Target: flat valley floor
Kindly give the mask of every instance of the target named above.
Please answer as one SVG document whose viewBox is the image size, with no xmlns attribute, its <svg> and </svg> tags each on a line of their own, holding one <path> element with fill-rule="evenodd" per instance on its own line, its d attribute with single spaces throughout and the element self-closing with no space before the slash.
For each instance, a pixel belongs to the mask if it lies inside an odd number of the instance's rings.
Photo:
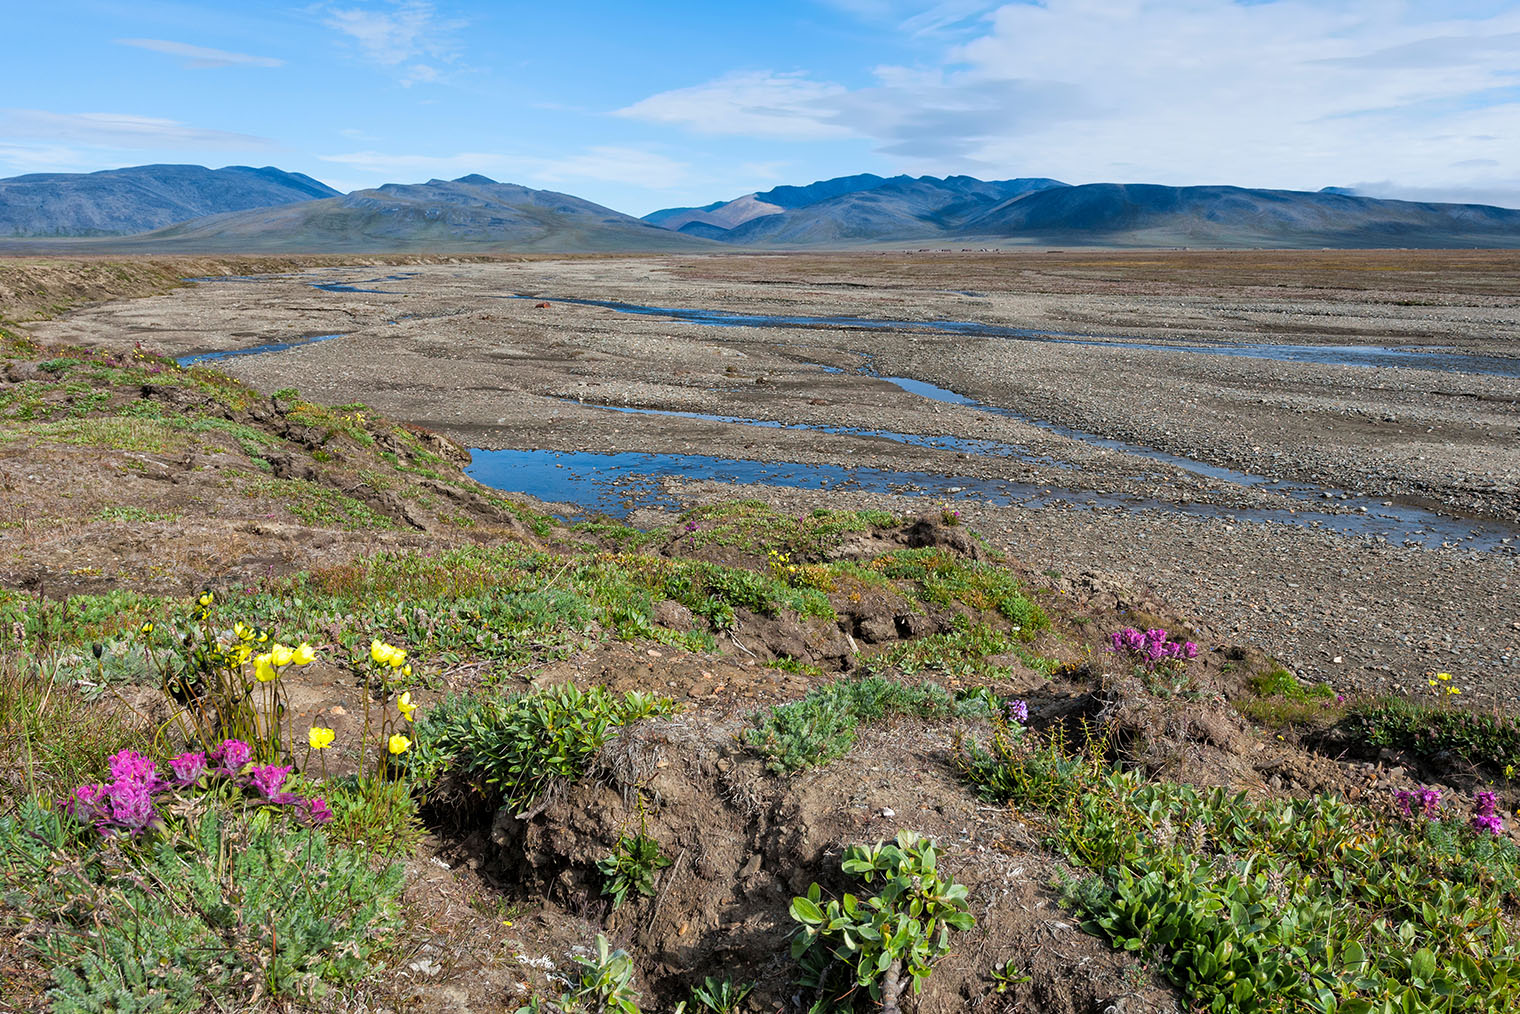
<svg viewBox="0 0 1520 1014">
<path fill-rule="evenodd" d="M 1449 670 L 1477 701 L 1515 711 L 1520 690 L 1520 256 L 1512 252 L 959 252 L 538 258 L 404 267 L 341 267 L 196 283 L 162 296 L 98 305 L 28 329 L 40 338 L 119 348 L 138 343 L 177 358 L 232 352 L 209 362 L 269 392 L 294 387 L 307 399 L 364 404 L 476 447 L 476 477 L 577 510 L 603 510 L 653 525 L 668 506 L 751 495 L 796 508 L 878 505 L 910 512 L 955 508 L 973 529 L 1061 586 L 1120 580 L 1145 586 L 1195 620 L 1202 639 L 1259 645 L 1308 678 L 1347 692 L 1424 689 L 1428 673 Z"/>
</svg>

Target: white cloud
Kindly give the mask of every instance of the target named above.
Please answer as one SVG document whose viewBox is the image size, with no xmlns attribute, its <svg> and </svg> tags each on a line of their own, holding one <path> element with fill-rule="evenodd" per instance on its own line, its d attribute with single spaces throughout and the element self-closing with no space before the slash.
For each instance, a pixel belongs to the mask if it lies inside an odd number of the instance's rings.
<svg viewBox="0 0 1520 1014">
<path fill-rule="evenodd" d="M 1285 0 L 1248 4 L 1224 0 L 1049 0 L 1006 4 L 973 25 L 978 37 L 945 50 L 934 66 L 876 68 L 874 85 L 854 89 L 799 73 L 748 72 L 654 95 L 617 112 L 621 115 L 704 133 L 800 140 L 860 136 L 907 171 L 1054 176 L 1073 182 L 1115 180 L 1178 183 L 1222 182 L 1315 189 L 1349 179 L 1391 179 L 1407 186 L 1481 186 L 1493 180 L 1491 159 L 1514 165 L 1513 138 L 1520 136 L 1520 92 L 1513 62 L 1520 7 L 1470 18 L 1389 0 Z M 900 23 L 905 35 L 976 19 L 978 4 L 946 0 Z"/>
<path fill-rule="evenodd" d="M 855 136 L 854 129 L 831 121 L 837 101 L 849 94 L 842 85 L 815 81 L 800 73 L 767 72 L 733 73 L 706 84 L 659 93 L 616 112 L 620 116 L 652 122 L 684 126 L 702 133 L 805 140 Z"/>
<path fill-rule="evenodd" d="M 269 139 L 249 135 L 195 127 L 174 120 L 120 113 L 59 113 L 40 110 L 10 109 L 0 111 L 0 132 L 18 138 L 58 141 L 105 148 L 148 149 L 154 148 L 177 149 L 204 148 L 233 149 L 265 148 L 274 145 Z"/>
<path fill-rule="evenodd" d="M 275 58 L 257 56 L 164 40 L 135 38 L 114 39 L 117 44 L 135 47 L 185 59 L 184 66 L 191 68 L 207 68 L 235 66 L 280 67 L 285 62 Z"/>
<path fill-rule="evenodd" d="M 552 186 L 571 180 L 589 180 L 618 183 L 649 189 L 665 189 L 689 182 L 689 165 L 648 150 L 616 146 L 594 146 L 559 158 L 488 152 L 468 152 L 442 156 L 365 151 L 318 156 L 324 161 L 345 166 L 388 181 L 413 181 L 429 178 L 454 178 L 477 172 L 500 181 Z"/>
<path fill-rule="evenodd" d="M 391 0 L 383 6 L 327 7 L 324 23 L 347 37 L 369 61 L 400 72 L 400 83 L 406 86 L 439 81 L 441 71 L 433 64 L 453 62 L 457 51 L 456 33 L 467 24 L 462 20 L 440 18 L 433 4 L 424 0 Z"/>
</svg>

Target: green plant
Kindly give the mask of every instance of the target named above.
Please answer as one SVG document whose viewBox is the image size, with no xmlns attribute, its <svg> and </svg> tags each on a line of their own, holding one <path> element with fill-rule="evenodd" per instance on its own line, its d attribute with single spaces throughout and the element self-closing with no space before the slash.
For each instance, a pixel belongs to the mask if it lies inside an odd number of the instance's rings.
<svg viewBox="0 0 1520 1014">
<path fill-rule="evenodd" d="M 766 758 L 767 768 L 780 774 L 825 764 L 848 752 L 857 740 L 857 726 L 898 714 L 912 714 L 926 717 L 984 713 L 987 704 L 980 697 L 962 702 L 933 682 L 915 686 L 880 676 L 843 679 L 809 691 L 804 697 L 753 716 L 754 725 L 743 733 L 746 743 Z"/>
<path fill-rule="evenodd" d="M 1356 730 L 1372 746 L 1405 749 L 1421 756 L 1450 753 L 1472 763 L 1485 766 L 1495 775 L 1507 766 L 1520 765 L 1520 721 L 1507 714 L 1481 712 L 1440 705 L 1430 705 L 1400 699 L 1388 698 L 1366 702 L 1352 713 Z"/>
<path fill-rule="evenodd" d="M 993 983 L 995 992 L 1000 994 L 1006 992 L 1016 985 L 1032 981 L 1032 977 L 1021 973 L 1018 967 L 1011 958 L 996 965 L 990 973 L 990 977 Z"/>
<path fill-rule="evenodd" d="M 802 964 L 802 985 L 818 988 L 820 997 L 812 1011 L 832 1010 L 858 987 L 866 988 L 885 1014 L 898 1014 L 901 991 L 911 980 L 914 994 L 920 993 L 935 961 L 950 951 L 949 932 L 968 930 L 974 923 L 967 900 L 967 889 L 938 869 L 939 854 L 933 842 L 909 831 L 899 831 L 895 843 L 848 847 L 840 868 L 868 885 L 881 881 L 879 893 L 862 899 L 850 893 L 822 904 L 822 888 L 815 882 L 804 896 L 793 897 L 790 916 L 802 925 L 792 944 L 792 956 Z"/>
<path fill-rule="evenodd" d="M 621 836 L 612 853 L 597 862 L 596 866 L 603 879 L 602 893 L 612 897 L 614 910 L 622 907 L 630 893 L 648 897 L 654 894 L 653 877 L 658 871 L 671 865 L 671 860 L 663 854 L 658 841 L 641 833 Z"/>
<path fill-rule="evenodd" d="M 754 983 L 736 983 L 726 976 L 721 981 L 709 976 L 704 979 L 704 985 L 693 987 L 691 994 L 691 1003 L 697 1004 L 713 1014 L 737 1014 L 741 1010 L 744 999 L 756 988 Z"/>
<path fill-rule="evenodd" d="M 1025 594 L 1021 583 L 1008 571 L 985 562 L 968 560 L 944 549 L 927 547 L 894 551 L 871 561 L 870 568 L 890 579 L 910 582 L 914 593 L 921 601 L 946 606 L 959 603 L 971 609 L 995 611 L 1012 624 L 1021 640 L 1030 640 L 1051 624 L 1042 607 Z"/>
<path fill-rule="evenodd" d="M 622 949 L 614 950 L 605 936 L 598 933 L 595 952 L 591 956 L 575 958 L 580 970 L 579 978 L 549 1006 L 562 1014 L 641 1014 L 636 990 L 632 986 L 634 970 L 632 958 Z M 526 1007 L 518 1008 L 513 1014 L 539 1014 L 546 1006 L 535 996 Z"/>
<path fill-rule="evenodd" d="M 448 779 L 455 788 L 465 789 L 492 805 L 521 810 L 530 806 L 555 779 L 576 780 L 592 756 L 618 727 L 648 716 L 674 711 L 674 703 L 636 692 L 617 697 L 599 686 L 583 691 L 570 684 L 526 692 L 503 699 L 497 695 L 451 696 L 432 708 L 416 727 L 416 747 L 404 757 L 408 772 L 423 786 L 435 786 Z"/>
<path fill-rule="evenodd" d="M 13 816 L 0 816 L 0 869 L 5 887 L 0 923 L 19 933 L 52 973 L 54 1010 L 69 1012 L 196 1011 L 262 995 L 310 1000 L 321 996 L 329 984 L 359 981 L 399 925 L 396 902 L 403 876 L 399 865 L 375 871 L 364 854 L 333 848 L 319 831 L 282 829 L 265 810 L 239 817 L 210 808 L 184 835 L 134 847 L 84 834 L 71 818 L 28 797 Z"/>
<path fill-rule="evenodd" d="M 1085 917 L 1084 927 L 1123 949 L 1147 955 L 1197 1009 L 1217 1014 L 1375 1014 L 1436 1011 L 1446 1014 L 1497 1014 L 1520 1006 L 1520 947 L 1512 940 L 1520 879 L 1520 849 L 1496 835 L 1476 832 L 1462 819 L 1409 822 L 1390 818 L 1386 809 L 1360 806 L 1323 796 L 1295 801 L 1253 800 L 1243 794 L 1147 780 L 1104 764 L 1102 741 L 1070 754 L 1053 743 L 963 748 L 957 763 L 963 775 L 991 798 L 1013 801 L 1046 822 L 1046 839 L 1071 862 L 1092 872 L 1062 884 L 1063 900 Z"/>
</svg>

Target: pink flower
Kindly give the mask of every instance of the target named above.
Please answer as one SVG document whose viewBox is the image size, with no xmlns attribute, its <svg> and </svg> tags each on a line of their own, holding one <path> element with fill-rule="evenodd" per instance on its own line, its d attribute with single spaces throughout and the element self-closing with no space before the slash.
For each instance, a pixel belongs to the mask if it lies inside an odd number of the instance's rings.
<svg viewBox="0 0 1520 1014">
<path fill-rule="evenodd" d="M 324 798 L 314 797 L 305 801 L 303 808 L 305 814 L 300 818 L 313 826 L 329 822 L 335 817 Z"/>
<path fill-rule="evenodd" d="M 188 786 L 195 783 L 208 766 L 205 754 L 201 752 L 187 752 L 172 758 L 169 762 L 170 767 L 174 774 L 177 784 L 181 786 Z"/>
<path fill-rule="evenodd" d="M 228 774 L 235 774 L 252 759 L 252 752 L 250 747 L 242 741 L 233 739 L 226 739 L 211 755 L 211 760 L 215 762 L 216 766 Z"/>
<path fill-rule="evenodd" d="M 274 797 L 279 792 L 292 768 L 291 766 L 280 766 L 272 765 L 256 766 L 251 769 L 248 774 L 249 782 L 263 796 L 267 799 Z"/>
</svg>

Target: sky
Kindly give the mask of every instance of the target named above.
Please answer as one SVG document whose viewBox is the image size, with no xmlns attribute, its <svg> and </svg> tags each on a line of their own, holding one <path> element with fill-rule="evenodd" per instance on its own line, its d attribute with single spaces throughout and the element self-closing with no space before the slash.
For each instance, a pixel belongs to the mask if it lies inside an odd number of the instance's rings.
<svg viewBox="0 0 1520 1014">
<path fill-rule="evenodd" d="M 157 162 L 268 166 L 305 173 L 343 191 L 471 174 L 571 193 L 634 215 L 855 173 L 1054 178 L 1069 183 L 1217 184 L 1311 190 L 1334 185 L 1372 196 L 1520 205 L 1520 0 L 1045 0 L 997 4 L 966 0 L 776 0 L 767 4 L 479 0 L 335 0 L 309 3 L 53 0 L 7 5 L 8 60 L 0 90 L 0 177 L 33 172 L 81 172 Z"/>
</svg>

